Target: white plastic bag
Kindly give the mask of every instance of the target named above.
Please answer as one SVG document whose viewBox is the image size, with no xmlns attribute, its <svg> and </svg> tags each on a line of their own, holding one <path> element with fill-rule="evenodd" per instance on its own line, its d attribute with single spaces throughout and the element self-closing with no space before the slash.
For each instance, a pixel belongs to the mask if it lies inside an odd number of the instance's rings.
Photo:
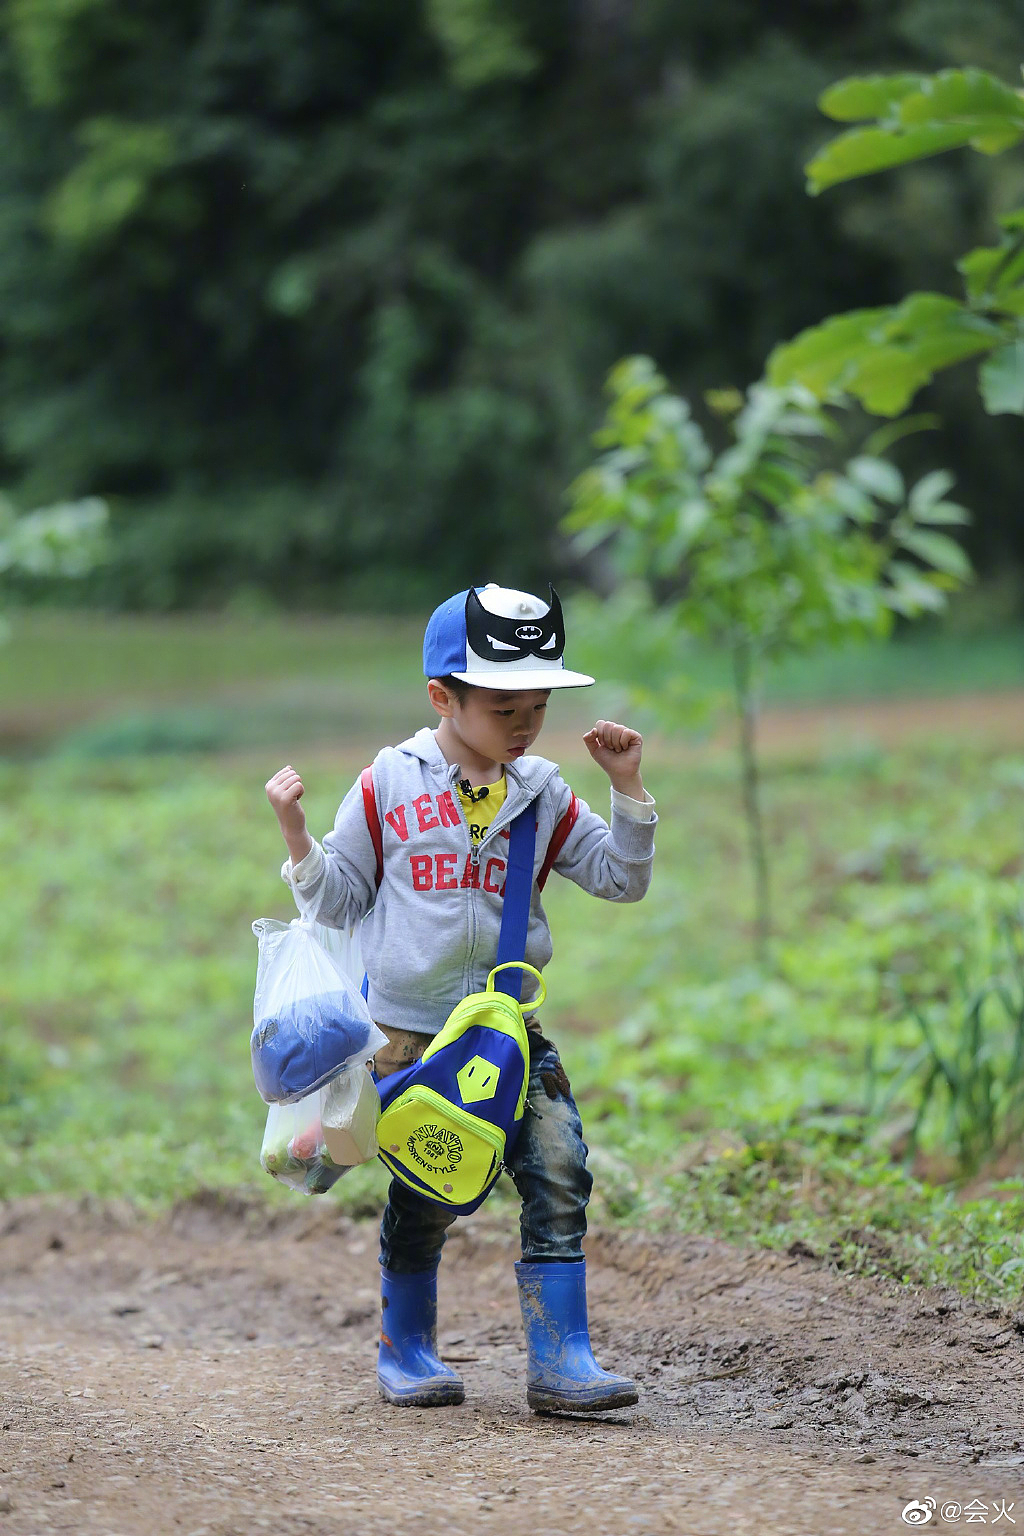
<svg viewBox="0 0 1024 1536">
<path fill-rule="evenodd" d="M 289 923 L 260 918 L 251 926 L 260 943 L 250 1051 L 257 1088 L 269 1108 L 260 1161 L 270 1175 L 304 1193 L 325 1193 L 348 1168 L 377 1155 L 375 1128 L 380 1109 L 379 1097 L 366 1063 L 388 1040 L 371 1019 L 354 976 L 362 973 L 358 930 L 336 931 L 319 925 L 293 885 L 300 916 Z"/>
<path fill-rule="evenodd" d="M 312 910 L 306 908 L 293 885 L 301 916 L 289 923 L 261 918 L 251 925 L 260 945 L 254 1001 L 254 1025 L 250 1042 L 254 1078 L 265 1103 L 294 1103 L 323 1086 L 346 1067 L 366 1062 L 387 1040 L 372 1022 L 358 984 L 339 956 L 351 959 L 356 940 L 339 941 L 333 955 L 321 940 Z"/>
</svg>

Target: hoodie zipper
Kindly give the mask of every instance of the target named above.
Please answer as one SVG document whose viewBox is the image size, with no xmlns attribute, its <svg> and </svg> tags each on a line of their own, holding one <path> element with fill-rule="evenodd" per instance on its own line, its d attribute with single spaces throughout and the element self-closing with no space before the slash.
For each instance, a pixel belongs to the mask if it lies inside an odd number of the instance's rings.
<svg viewBox="0 0 1024 1536">
<path fill-rule="evenodd" d="M 508 802 L 507 797 L 496 820 L 478 844 L 473 840 L 465 810 L 457 786 L 459 767 L 455 765 L 449 773 L 449 782 L 458 813 L 469 844 L 469 859 L 474 871 L 474 876 L 478 883 L 482 851 L 493 835 L 501 835 L 501 819 Z M 469 887 L 468 918 L 469 933 L 463 986 L 466 993 L 471 989 L 479 930 L 479 920 L 477 907 L 479 883 Z"/>
<path fill-rule="evenodd" d="M 498 815 L 485 834 L 477 848 L 481 853 L 492 838 L 498 836 L 509 828 L 516 817 L 527 806 L 522 806 L 510 815 L 506 815 L 511 801 L 514 797 L 506 790 L 506 799 Z M 539 800 L 544 788 L 552 775 L 548 775 L 539 789 L 527 800 L 527 805 L 534 804 Z M 529 790 L 522 780 L 515 780 L 516 789 Z M 506 784 L 510 783 L 506 769 Z"/>
<path fill-rule="evenodd" d="M 447 781 L 469 844 L 469 856 L 474 872 L 478 875 L 482 853 L 494 837 L 498 836 L 526 806 L 522 806 L 511 815 L 506 815 L 511 797 L 508 793 L 509 778 L 506 770 L 506 799 L 498 816 L 479 843 L 475 843 L 469 830 L 469 824 L 457 787 L 460 765 L 451 765 L 448 770 Z M 479 928 L 477 909 L 478 886 L 469 888 L 469 938 L 464 976 L 464 989 L 467 993 L 471 986 Z M 526 804 L 536 803 L 556 770 L 552 770 Z M 514 782 L 517 789 L 528 790 L 528 786 L 517 776 Z"/>
<path fill-rule="evenodd" d="M 467 917 L 468 937 L 463 983 L 463 992 L 469 992 L 478 930 L 478 924 L 475 900 L 475 889 L 471 886 L 468 890 L 468 913 Z M 468 821 L 457 786 L 458 766 L 452 766 L 448 773 L 448 783 L 452 798 L 469 846 L 469 858 L 476 872 L 479 865 L 479 849 L 473 840 Z"/>
</svg>

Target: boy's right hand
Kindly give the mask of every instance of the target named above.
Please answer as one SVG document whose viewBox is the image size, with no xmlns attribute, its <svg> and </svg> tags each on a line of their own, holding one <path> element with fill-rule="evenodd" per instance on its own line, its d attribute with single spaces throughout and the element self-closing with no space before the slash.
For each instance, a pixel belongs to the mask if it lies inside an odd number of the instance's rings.
<svg viewBox="0 0 1024 1536">
<path fill-rule="evenodd" d="M 298 773 L 291 765 L 287 765 L 276 773 L 265 786 L 268 799 L 276 815 L 293 864 L 300 862 L 312 847 L 312 841 L 306 828 L 306 821 L 303 809 L 299 803 L 304 792 L 304 786 Z"/>
</svg>

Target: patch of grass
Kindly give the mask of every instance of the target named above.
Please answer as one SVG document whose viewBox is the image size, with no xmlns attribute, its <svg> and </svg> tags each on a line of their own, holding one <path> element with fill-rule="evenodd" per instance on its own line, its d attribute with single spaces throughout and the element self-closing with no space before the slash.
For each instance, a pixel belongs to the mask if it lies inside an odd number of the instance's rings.
<svg viewBox="0 0 1024 1536">
<path fill-rule="evenodd" d="M 188 616 L 161 619 L 29 611 L 16 616 L 10 641 L 0 647 L 0 756 L 36 755 L 46 750 L 91 757 L 160 752 L 202 752 L 289 743 L 389 738 L 397 720 L 416 721 L 423 713 L 424 696 L 418 658 L 423 626 L 404 619 L 349 618 L 330 620 Z"/>
<path fill-rule="evenodd" d="M 967 692 L 1024 688 L 1024 627 L 1009 626 L 999 631 L 966 636 L 941 630 L 913 631 L 895 643 L 867 645 L 791 659 L 775 668 L 767 689 L 770 703 L 811 703 L 830 700 L 865 700 L 894 697 L 945 697 Z"/>
<path fill-rule="evenodd" d="M 1024 1179 L 995 1181 L 983 1196 L 966 1199 L 950 1186 L 940 1187 L 912 1177 L 878 1149 L 795 1130 L 709 1149 L 697 1142 L 686 1149 L 686 1167 L 671 1164 L 652 1175 L 651 1147 L 636 1143 L 628 1153 L 599 1159 L 596 1211 L 620 1222 L 653 1230 L 711 1234 L 732 1242 L 749 1243 L 819 1259 L 846 1273 L 884 1277 L 903 1284 L 953 1287 L 973 1297 L 1012 1308 L 1020 1305 L 1024 1275 Z"/>
<path fill-rule="evenodd" d="M 26 610 L 16 616 L 10 642 L 0 646 L 0 759 L 33 756 L 46 751 L 90 757 L 143 753 L 205 753 L 358 740 L 369 747 L 402 736 L 427 719 L 419 661 L 423 618 L 292 618 L 285 615 L 140 617 Z M 1024 629 L 1010 627 L 969 637 L 935 631 L 899 641 L 791 660 L 768 678 L 767 702 L 777 704 L 845 701 L 1024 687 Z M 619 708 L 619 690 L 611 686 L 559 699 L 553 716 L 569 730 Z M 718 657 L 695 650 L 684 659 L 662 658 L 665 676 L 650 681 L 664 693 L 682 666 L 700 687 L 723 688 L 729 683 Z M 593 665 L 600 676 L 610 660 L 598 654 Z"/>
<path fill-rule="evenodd" d="M 26 609 L 13 617 L 11 638 L 0 651 L 0 698 L 5 708 L 26 705 L 60 708 L 86 699 L 101 704 L 198 696 L 238 686 L 257 688 L 283 680 L 352 681 L 363 675 L 375 689 L 395 687 L 418 660 L 423 623 L 399 617 L 293 618 L 282 614 L 247 617 L 194 614 L 160 617 Z"/>
<path fill-rule="evenodd" d="M 977 1187 L 969 1200 L 925 1181 L 923 1165 L 901 1166 L 914 1101 L 898 1093 L 882 1120 L 871 1111 L 919 1039 L 904 994 L 932 1010 L 948 1010 L 955 967 L 975 964 L 996 915 L 1017 900 L 1023 861 L 1024 759 L 967 744 L 769 764 L 765 795 L 781 922 L 773 974 L 750 968 L 750 899 L 733 768 L 719 759 L 683 762 L 661 744 L 644 768 L 661 813 L 655 881 L 649 899 L 631 908 L 596 902 L 565 881 L 550 881 L 544 896 L 557 941 L 544 1024 L 558 1042 L 581 1104 L 598 1176 L 597 1210 L 614 1218 L 785 1246 L 800 1241 L 841 1266 L 945 1282 L 1010 1302 L 1018 1295 L 1024 1253 L 1019 1186 Z M 267 1200 L 296 1202 L 257 1167 L 265 1111 L 252 1086 L 248 1052 L 256 947 L 249 925 L 256 916 L 291 916 L 290 894 L 276 876 L 283 850 L 263 792 L 264 765 L 246 757 L 132 756 L 0 766 L 0 852 L 6 877 L 0 902 L 0 1162 L 6 1193 L 89 1192 L 163 1205 L 204 1188 L 262 1190 Z M 363 744 L 309 752 L 306 805 L 311 826 L 322 833 L 366 755 Z M 387 1176 L 376 1166 L 343 1179 L 332 1198 L 357 1211 L 380 1206 Z M 563 766 L 579 792 L 604 811 L 608 786 L 579 746 Z M 941 1151 L 942 1121 L 928 1113 L 919 1130 L 923 1152 Z"/>
</svg>

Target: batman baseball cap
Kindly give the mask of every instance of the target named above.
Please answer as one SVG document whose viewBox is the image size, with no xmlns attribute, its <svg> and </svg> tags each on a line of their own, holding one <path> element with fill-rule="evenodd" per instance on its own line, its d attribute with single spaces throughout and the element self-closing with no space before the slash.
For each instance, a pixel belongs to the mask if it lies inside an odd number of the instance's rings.
<svg viewBox="0 0 1024 1536">
<path fill-rule="evenodd" d="M 423 650 L 424 673 L 429 679 L 450 676 L 474 686 L 506 691 L 533 690 L 590 686 L 595 678 L 565 668 L 563 657 L 565 638 L 562 608 L 557 594 L 550 585 L 547 602 L 533 594 L 492 584 L 457 593 L 434 610 L 426 628 Z"/>
</svg>

